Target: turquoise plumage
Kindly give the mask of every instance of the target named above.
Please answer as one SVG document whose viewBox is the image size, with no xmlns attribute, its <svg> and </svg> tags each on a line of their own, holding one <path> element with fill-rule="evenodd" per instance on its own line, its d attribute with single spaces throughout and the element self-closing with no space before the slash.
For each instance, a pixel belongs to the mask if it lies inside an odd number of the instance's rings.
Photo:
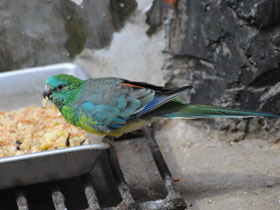
<svg viewBox="0 0 280 210">
<path fill-rule="evenodd" d="M 212 106 L 188 104 L 174 99 L 192 89 L 191 85 L 180 88 L 167 88 L 153 85 L 141 82 L 135 82 L 117 78 L 105 78 L 91 79 L 83 81 L 72 76 L 66 75 L 56 75 L 47 79 L 43 95 L 51 100 L 57 107 L 67 121 L 92 133 L 103 135 L 119 136 L 126 132 L 136 129 L 156 119 L 156 117 L 179 118 L 186 118 L 225 117 L 249 117 L 256 116 L 279 117 L 279 115 L 254 112 L 246 111 L 232 110 L 225 108 Z"/>
</svg>

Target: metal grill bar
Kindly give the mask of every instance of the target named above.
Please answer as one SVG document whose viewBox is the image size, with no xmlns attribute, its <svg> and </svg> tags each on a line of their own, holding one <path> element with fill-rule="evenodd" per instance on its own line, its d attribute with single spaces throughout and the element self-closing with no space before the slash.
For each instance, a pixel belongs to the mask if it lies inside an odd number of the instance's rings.
<svg viewBox="0 0 280 210">
<path fill-rule="evenodd" d="M 100 210 L 100 207 L 97 196 L 96 197 L 96 192 L 91 183 L 90 179 L 90 175 L 88 174 L 83 176 L 82 176 L 81 180 L 82 180 L 84 186 L 84 190 L 87 200 L 89 207 L 89 209 L 94 210 Z"/>
<path fill-rule="evenodd" d="M 158 145 L 152 133 L 152 130 L 150 126 L 148 126 L 141 129 L 149 145 L 155 162 L 162 177 L 164 181 L 165 186 L 168 193 L 167 197 L 165 199 L 161 199 L 154 201 L 150 201 L 136 204 L 133 199 L 120 167 L 119 164 L 115 148 L 113 147 L 107 150 L 107 153 L 112 171 L 113 175 L 118 186 L 119 191 L 123 199 L 123 201 L 116 207 L 106 208 L 106 210 L 110 210 L 123 209 L 121 210 L 131 209 L 146 210 L 144 209 L 165 210 L 183 210 L 187 209 L 187 204 L 181 196 L 176 187 L 171 174 L 166 163 L 165 162 Z M 133 205 L 131 206 L 126 206 L 130 201 Z"/>
<path fill-rule="evenodd" d="M 162 179 L 165 179 L 166 176 L 172 176 L 164 159 L 160 151 L 160 149 L 152 133 L 152 130 L 150 126 L 146 126 L 142 128 L 142 131 L 144 135 L 146 140 L 148 143 L 152 154 L 156 164 L 161 176 L 162 176 Z"/>
<path fill-rule="evenodd" d="M 59 184 L 52 184 L 51 189 L 51 194 L 54 206 L 56 210 L 63 210 L 67 209 L 65 205 L 65 199 L 63 193 L 61 191 L 59 186 L 57 185 Z"/>
<path fill-rule="evenodd" d="M 21 188 L 19 188 L 15 190 L 16 200 L 17 206 L 19 210 L 26 210 L 30 209 L 28 207 L 28 202 L 27 202 L 25 190 Z"/>
<path fill-rule="evenodd" d="M 182 197 L 179 192 L 176 188 L 173 178 L 163 157 L 160 151 L 160 149 L 157 143 L 153 134 L 151 126 L 146 126 L 142 128 L 142 131 L 148 143 L 155 162 L 162 177 L 164 181 L 165 186 L 168 192 L 168 194 L 165 200 L 168 204 L 174 205 L 174 208 L 169 207 L 169 209 L 187 209 L 187 204 Z"/>
<path fill-rule="evenodd" d="M 128 210 L 136 209 L 136 204 L 133 198 L 126 182 L 122 171 L 120 167 L 115 147 L 112 147 L 107 150 L 107 153 L 109 161 L 109 162 L 112 172 L 118 187 L 118 189 L 123 200 L 124 201 L 120 203 L 118 209 L 130 209 Z"/>
</svg>

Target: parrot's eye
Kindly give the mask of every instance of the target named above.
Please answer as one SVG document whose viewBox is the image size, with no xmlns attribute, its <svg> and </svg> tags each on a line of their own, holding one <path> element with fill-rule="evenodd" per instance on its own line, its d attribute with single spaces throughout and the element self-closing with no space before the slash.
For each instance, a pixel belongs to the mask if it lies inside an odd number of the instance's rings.
<svg viewBox="0 0 280 210">
<path fill-rule="evenodd" d="M 64 89 L 63 88 L 63 85 L 61 84 L 62 85 L 58 85 L 57 89 L 60 90 Z"/>
</svg>

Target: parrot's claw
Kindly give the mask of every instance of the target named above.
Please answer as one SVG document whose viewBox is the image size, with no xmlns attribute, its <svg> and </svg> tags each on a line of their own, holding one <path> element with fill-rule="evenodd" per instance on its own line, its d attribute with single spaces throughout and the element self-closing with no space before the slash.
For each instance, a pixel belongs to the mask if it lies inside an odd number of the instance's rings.
<svg viewBox="0 0 280 210">
<path fill-rule="evenodd" d="M 110 144 L 111 147 L 115 147 L 115 144 L 114 139 L 116 139 L 112 136 L 108 136 L 108 135 L 104 137 L 102 141 L 107 143 Z"/>
</svg>

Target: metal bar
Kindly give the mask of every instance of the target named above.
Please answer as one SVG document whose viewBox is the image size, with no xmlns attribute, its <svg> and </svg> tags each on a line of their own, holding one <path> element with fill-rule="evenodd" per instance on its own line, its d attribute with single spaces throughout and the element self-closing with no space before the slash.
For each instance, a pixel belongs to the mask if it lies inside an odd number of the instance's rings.
<svg viewBox="0 0 280 210">
<path fill-rule="evenodd" d="M 82 175 L 81 179 L 83 183 L 84 187 L 84 191 L 86 196 L 89 207 L 90 210 L 100 210 L 100 207 L 97 196 L 96 197 L 96 192 L 91 183 L 90 175 L 88 174 L 87 174 L 83 176 Z"/>
<path fill-rule="evenodd" d="M 16 200 L 17 206 L 19 210 L 27 210 L 29 209 L 28 204 L 26 197 L 26 194 L 24 189 L 20 188 L 15 190 Z"/>
<path fill-rule="evenodd" d="M 118 187 L 118 189 L 123 200 L 118 206 L 118 209 L 122 209 L 120 210 L 126 209 L 131 210 L 136 209 L 136 204 L 132 196 L 124 177 L 122 170 L 121 170 L 117 156 L 115 147 L 112 147 L 107 150 L 107 154 L 109 161 L 110 166 L 115 180 Z"/>
<path fill-rule="evenodd" d="M 166 163 L 160 151 L 160 149 L 153 134 L 151 126 L 146 126 L 142 128 L 143 133 L 148 143 L 153 156 L 155 162 L 162 177 L 164 181 L 165 186 L 168 192 L 167 198 L 163 200 L 163 203 L 165 203 L 165 206 L 169 206 L 168 209 L 187 209 L 187 204 L 182 197 L 177 189 L 173 180 L 171 172 L 170 172 Z"/>
<path fill-rule="evenodd" d="M 173 205 L 173 207 L 168 209 L 180 209 L 184 210 L 187 209 L 187 204 L 185 200 L 182 197 L 180 193 L 176 187 L 172 177 L 170 176 L 166 176 L 164 180 L 164 183 L 166 188 L 168 192 L 168 194 L 166 198 L 167 202 L 172 203 Z"/>
<path fill-rule="evenodd" d="M 160 149 L 153 135 L 151 126 L 146 126 L 142 128 L 142 131 L 148 143 L 152 154 L 159 171 L 159 172 L 163 179 L 164 180 L 166 176 L 168 176 L 172 177 L 172 176 L 165 161 L 160 151 Z"/>
<path fill-rule="evenodd" d="M 51 194 L 54 206 L 56 210 L 63 210 L 67 209 L 65 205 L 65 199 L 63 194 L 60 189 L 60 187 L 56 184 L 52 184 L 51 189 Z"/>
</svg>

